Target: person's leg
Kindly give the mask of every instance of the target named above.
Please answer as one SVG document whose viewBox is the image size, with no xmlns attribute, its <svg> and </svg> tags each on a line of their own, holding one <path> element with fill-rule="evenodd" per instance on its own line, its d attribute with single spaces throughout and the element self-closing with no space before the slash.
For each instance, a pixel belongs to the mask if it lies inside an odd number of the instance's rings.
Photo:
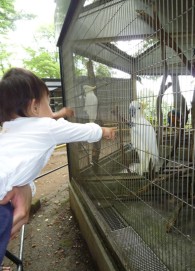
<svg viewBox="0 0 195 271">
<path fill-rule="evenodd" d="M 0 205 L 0 266 L 1 266 L 3 259 L 5 255 L 6 249 L 9 242 L 12 227 L 13 219 L 13 208 L 11 204 L 12 203 L 9 203 L 5 205 Z M 5 270 L 7 269 L 3 269 L 1 270 Z M 1 268 L 3 268 L 2 266 Z M 8 268 L 7 270 L 9 270 Z"/>
</svg>

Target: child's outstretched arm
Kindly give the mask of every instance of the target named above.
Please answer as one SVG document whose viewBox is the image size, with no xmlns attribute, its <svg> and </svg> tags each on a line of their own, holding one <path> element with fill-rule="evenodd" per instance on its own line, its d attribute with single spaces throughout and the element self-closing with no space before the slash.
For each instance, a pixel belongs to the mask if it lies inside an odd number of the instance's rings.
<svg viewBox="0 0 195 271">
<path fill-rule="evenodd" d="M 115 127 L 107 128 L 109 127 L 102 127 L 102 133 L 103 131 L 102 136 L 103 138 L 108 139 L 114 140 L 115 139 L 115 135 L 117 128 Z"/>
<path fill-rule="evenodd" d="M 63 107 L 63 108 L 56 112 L 53 112 L 53 118 L 56 119 L 68 117 L 70 117 L 74 116 L 74 110 L 71 108 L 67 107 Z"/>
</svg>

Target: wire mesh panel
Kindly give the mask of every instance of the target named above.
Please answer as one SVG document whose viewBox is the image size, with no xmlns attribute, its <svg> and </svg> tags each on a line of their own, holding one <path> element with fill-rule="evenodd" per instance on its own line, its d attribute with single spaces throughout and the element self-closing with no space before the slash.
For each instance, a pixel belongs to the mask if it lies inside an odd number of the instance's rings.
<svg viewBox="0 0 195 271">
<path fill-rule="evenodd" d="M 191 271 L 195 270 L 195 215 L 194 206 L 195 152 L 195 49 L 194 20 L 195 0 L 105 0 L 103 1 L 79 1 L 74 13 L 67 15 L 64 28 L 61 33 L 60 54 L 66 105 L 75 108 L 76 117 L 70 121 L 81 122 L 95 122 L 102 126 L 117 127 L 116 139 L 112 141 L 102 140 L 91 145 L 83 142 L 69 144 L 68 148 L 71 182 L 78 190 L 90 209 L 95 213 L 95 222 L 105 235 L 105 242 L 109 243 L 125 270 L 164 270 Z"/>
</svg>

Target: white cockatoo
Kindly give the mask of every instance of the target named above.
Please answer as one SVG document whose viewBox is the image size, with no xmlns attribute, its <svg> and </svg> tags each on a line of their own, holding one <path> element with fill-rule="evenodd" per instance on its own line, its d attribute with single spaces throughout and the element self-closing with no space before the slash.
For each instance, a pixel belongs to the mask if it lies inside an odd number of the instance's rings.
<svg viewBox="0 0 195 271">
<path fill-rule="evenodd" d="M 149 164 L 151 159 L 153 169 L 158 163 L 159 157 L 159 153 L 157 145 L 156 134 L 150 122 L 145 119 L 142 113 L 141 106 L 141 104 L 137 101 L 132 101 L 130 104 L 129 108 L 129 112 L 131 120 L 130 122 L 131 132 L 130 130 L 131 136 L 131 142 L 132 146 L 136 151 L 139 157 L 139 163 L 135 163 L 131 165 L 130 166 L 130 171 L 135 172 L 141 175 L 145 172 L 149 172 Z"/>
<path fill-rule="evenodd" d="M 94 122 L 96 120 L 97 116 L 98 99 L 97 98 L 95 94 L 94 93 L 95 88 L 96 90 L 96 86 L 94 86 L 84 85 L 83 88 L 85 92 L 85 105 L 84 109 L 88 115 L 89 117 L 89 122 Z"/>
</svg>

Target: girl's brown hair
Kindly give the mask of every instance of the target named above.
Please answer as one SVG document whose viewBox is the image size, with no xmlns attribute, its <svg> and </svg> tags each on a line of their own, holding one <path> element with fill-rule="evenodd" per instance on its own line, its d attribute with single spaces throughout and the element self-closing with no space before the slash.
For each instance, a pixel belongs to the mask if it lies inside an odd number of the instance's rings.
<svg viewBox="0 0 195 271">
<path fill-rule="evenodd" d="M 27 70 L 20 68 L 12 68 L 7 72 L 5 73 L 0 83 L 0 122 L 10 121 L 16 115 L 23 117 L 27 117 L 26 113 L 30 102 L 35 98 L 38 103 L 45 94 L 49 95 L 49 91 L 45 83 L 33 73 Z"/>
</svg>

